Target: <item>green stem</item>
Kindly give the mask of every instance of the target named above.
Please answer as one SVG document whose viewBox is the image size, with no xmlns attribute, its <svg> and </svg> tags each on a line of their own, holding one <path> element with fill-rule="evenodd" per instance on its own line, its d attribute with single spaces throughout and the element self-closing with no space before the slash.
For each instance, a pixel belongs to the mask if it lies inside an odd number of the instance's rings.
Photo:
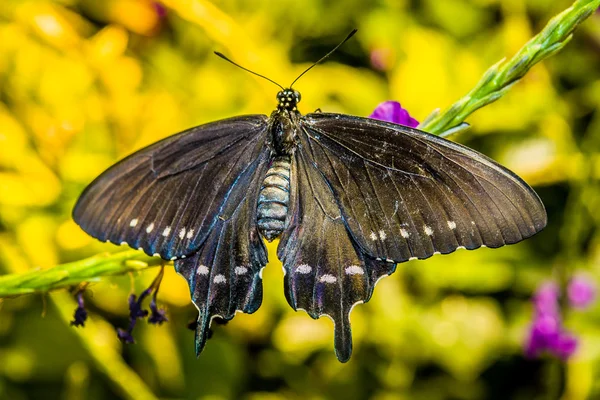
<svg viewBox="0 0 600 400">
<path fill-rule="evenodd" d="M 561 50 L 569 41 L 575 28 L 595 11 L 600 5 L 600 0 L 576 0 L 572 6 L 553 18 L 541 32 L 524 45 L 514 57 L 507 61 L 503 60 L 492 66 L 470 92 L 442 113 L 434 112 L 418 127 L 434 134 L 441 134 L 451 129 L 457 128 L 474 111 L 497 100 L 503 95 L 537 63 Z M 45 270 L 34 270 L 19 274 L 0 276 L 0 298 L 38 292 L 43 292 L 98 279 L 103 276 L 124 274 L 131 271 L 135 271 L 162 264 L 160 259 L 146 256 L 138 251 L 130 250 L 109 255 L 99 255 L 86 259 L 58 266 Z"/>
<path fill-rule="evenodd" d="M 502 60 L 488 69 L 472 90 L 442 113 L 435 112 L 430 115 L 418 128 L 438 135 L 461 124 L 467 117 L 478 109 L 495 101 L 501 97 L 536 64 L 560 51 L 571 39 L 573 31 L 600 6 L 600 0 L 577 0 L 569 8 L 552 18 L 542 31 L 530 40 L 508 61 Z"/>
<path fill-rule="evenodd" d="M 160 265 L 165 261 L 155 257 L 149 257 L 135 249 L 112 254 L 101 254 L 85 259 L 56 266 L 52 268 L 31 270 L 26 272 L 0 276 L 0 298 L 38 292 L 44 292 L 55 289 L 66 287 L 84 282 L 98 280 L 101 276 L 119 275 Z"/>
</svg>

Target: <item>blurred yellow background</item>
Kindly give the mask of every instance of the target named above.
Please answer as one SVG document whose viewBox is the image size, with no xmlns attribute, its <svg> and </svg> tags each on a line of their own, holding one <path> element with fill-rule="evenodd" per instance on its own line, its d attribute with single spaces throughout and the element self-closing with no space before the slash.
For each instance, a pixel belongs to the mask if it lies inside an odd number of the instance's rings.
<svg viewBox="0 0 600 400">
<path fill-rule="evenodd" d="M 158 328 L 140 322 L 134 333 L 138 344 L 121 346 L 112 325 L 127 325 L 127 297 L 132 288 L 139 294 L 154 278 L 156 269 L 131 277 L 106 278 L 89 286 L 85 299 L 91 315 L 85 329 L 68 326 L 76 303 L 66 291 L 7 299 L 0 303 L 0 399 L 57 399 L 174 398 L 512 399 L 552 398 L 563 391 L 565 399 L 600 398 L 600 307 L 567 313 L 565 325 L 581 339 L 577 354 L 564 366 L 549 358 L 526 360 L 522 350 L 532 313 L 529 296 L 542 281 L 581 270 L 596 278 L 600 276 L 600 51 L 600 15 L 593 16 L 580 28 L 564 51 L 535 68 L 502 99 L 469 118 L 472 129 L 453 139 L 479 150 L 515 171 L 537 190 L 548 209 L 549 227 L 526 242 L 496 250 L 484 249 L 400 264 L 396 273 L 379 284 L 371 301 L 352 312 L 354 352 L 350 363 L 340 365 L 334 356 L 332 323 L 327 318 L 315 321 L 302 312 L 294 313 L 284 298 L 282 270 L 270 245 L 270 264 L 264 272 L 264 305 L 253 315 L 240 314 L 226 326 L 216 326 L 204 352 L 197 360 L 187 323 L 196 317 L 185 281 L 169 267 L 158 300 L 169 308 L 169 323 Z M 103 170 L 125 155 L 175 132 L 213 120 L 248 113 L 271 113 L 278 88 L 238 69 L 213 55 L 215 50 L 285 85 L 342 39 L 354 27 L 360 31 L 329 60 L 306 75 L 295 86 L 302 94 L 301 112 L 317 110 L 367 116 L 383 100 L 398 100 L 421 122 L 433 109 L 446 107 L 468 91 L 492 63 L 513 54 L 553 16 L 570 5 L 568 0 L 334 1 L 302 0 L 217 1 L 191 0 L 70 0 L 48 1 L 2 0 L 0 4 L 0 274 L 48 267 L 118 248 L 90 239 L 69 217 L 78 194 Z"/>
</svg>

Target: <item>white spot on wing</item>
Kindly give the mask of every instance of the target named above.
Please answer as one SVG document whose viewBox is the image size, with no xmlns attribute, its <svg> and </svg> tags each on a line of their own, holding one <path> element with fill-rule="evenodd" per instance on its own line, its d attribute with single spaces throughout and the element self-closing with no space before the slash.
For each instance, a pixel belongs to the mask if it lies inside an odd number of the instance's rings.
<svg viewBox="0 0 600 400">
<path fill-rule="evenodd" d="M 193 237 L 194 233 L 194 229 L 190 229 L 187 233 L 186 237 L 188 238 L 186 239 L 191 239 Z"/>
<path fill-rule="evenodd" d="M 236 267 L 235 267 L 234 271 L 236 275 L 243 275 L 247 273 L 249 269 L 243 266 L 238 266 Z"/>
<path fill-rule="evenodd" d="M 138 220 L 139 219 L 135 218 L 131 220 L 130 223 L 130 227 L 135 227 L 137 225 L 138 221 Z"/>
<path fill-rule="evenodd" d="M 312 267 L 307 264 L 302 264 L 298 266 L 295 271 L 297 273 L 304 274 L 308 274 L 312 271 Z"/>
<path fill-rule="evenodd" d="M 151 223 L 151 224 L 147 226 L 146 231 L 147 233 L 151 233 L 154 227 L 154 223 Z"/>
<path fill-rule="evenodd" d="M 400 232 L 401 236 L 406 239 L 407 238 L 410 236 L 409 232 L 406 230 L 402 228 L 401 227 Z"/>
<path fill-rule="evenodd" d="M 377 234 L 376 236 L 375 232 L 371 232 L 370 237 L 373 241 L 376 241 L 377 239 Z"/>
<path fill-rule="evenodd" d="M 221 283 L 226 283 L 227 281 L 224 275 L 220 274 L 218 274 L 214 276 L 213 282 L 218 284 Z"/>
<path fill-rule="evenodd" d="M 433 235 L 433 231 L 432 228 L 426 225 L 424 227 L 424 233 L 429 236 L 432 236 Z"/>
<path fill-rule="evenodd" d="M 409 257 L 409 261 L 416 260 L 419 258 L 417 257 Z"/>
<path fill-rule="evenodd" d="M 453 230 L 456 229 L 456 223 L 453 221 L 447 221 L 447 224 L 449 228 Z"/>
<path fill-rule="evenodd" d="M 166 237 L 167 236 L 170 234 L 171 230 L 170 226 L 167 226 L 163 231 L 162 235 Z"/>
<path fill-rule="evenodd" d="M 357 265 L 351 265 L 345 268 L 346 275 L 364 275 L 364 271 L 363 268 Z"/>
<path fill-rule="evenodd" d="M 184 228 L 183 227 L 179 233 L 179 237 L 180 239 L 184 239 L 186 233 L 186 229 Z"/>
<path fill-rule="evenodd" d="M 325 283 L 329 283 L 331 284 L 336 282 L 337 280 L 335 276 L 329 274 L 325 274 L 320 277 L 319 281 Z"/>
<path fill-rule="evenodd" d="M 458 246 L 457 249 L 467 249 L 463 246 Z"/>
<path fill-rule="evenodd" d="M 208 275 L 209 273 L 210 272 L 208 267 L 204 265 L 199 265 L 197 269 L 197 274 L 202 275 Z"/>
<path fill-rule="evenodd" d="M 385 240 L 387 237 L 386 233 L 382 230 L 379 231 L 379 236 L 381 240 Z"/>
</svg>

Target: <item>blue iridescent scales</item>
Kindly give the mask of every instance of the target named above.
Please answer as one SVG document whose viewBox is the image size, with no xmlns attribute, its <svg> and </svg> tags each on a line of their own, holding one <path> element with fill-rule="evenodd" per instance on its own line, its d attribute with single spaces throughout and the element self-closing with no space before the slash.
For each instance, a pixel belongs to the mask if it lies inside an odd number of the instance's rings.
<svg viewBox="0 0 600 400">
<path fill-rule="evenodd" d="M 355 305 L 368 301 L 378 280 L 394 271 L 396 263 L 449 253 L 461 248 L 497 247 L 518 242 L 539 232 L 547 223 L 543 204 L 533 190 L 515 174 L 474 150 L 415 129 L 371 119 L 328 113 L 299 114 L 291 90 L 280 97 L 280 107 L 269 116 L 259 115 L 237 117 L 193 128 L 134 153 L 99 176 L 82 194 L 74 210 L 74 219 L 85 231 L 101 240 L 125 244 L 174 262 L 176 270 L 189 282 L 192 301 L 199 311 L 196 333 L 196 349 L 199 354 L 205 346 L 212 318 L 232 319 L 237 311 L 253 313 L 262 302 L 261 270 L 268 263 L 263 238 L 280 237 L 277 255 L 285 268 L 284 289 L 289 304 L 296 310 L 305 310 L 313 319 L 328 315 L 335 323 L 334 347 L 339 361 L 348 361 L 352 352 L 350 313 Z M 274 171 L 282 174 L 276 183 Z"/>
</svg>

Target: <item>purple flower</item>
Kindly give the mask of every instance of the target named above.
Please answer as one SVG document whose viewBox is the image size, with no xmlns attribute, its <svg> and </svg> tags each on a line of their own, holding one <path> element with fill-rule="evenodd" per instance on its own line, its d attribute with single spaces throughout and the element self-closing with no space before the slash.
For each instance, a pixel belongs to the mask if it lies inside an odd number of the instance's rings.
<svg viewBox="0 0 600 400">
<path fill-rule="evenodd" d="M 417 127 L 419 123 L 418 121 L 410 116 L 407 110 L 403 109 L 400 103 L 395 101 L 387 101 L 378 105 L 373 112 L 369 117 L 370 118 L 394 123 L 404 125 L 410 127 Z"/>
<path fill-rule="evenodd" d="M 556 339 L 556 340 L 553 344 L 554 353 L 560 358 L 566 361 L 570 356 L 574 354 L 577 349 L 578 344 L 578 340 L 573 334 L 563 331 Z"/>
<path fill-rule="evenodd" d="M 152 286 L 147 289 L 140 295 L 138 300 L 136 294 L 131 294 L 128 299 L 129 307 L 129 325 L 127 330 L 119 328 L 117 330 L 118 336 L 121 341 L 125 343 L 135 343 L 132 334 L 133 330 L 135 327 L 138 318 L 144 318 L 148 315 L 148 311 L 142 308 L 142 303 L 145 297 L 146 297 L 150 294 L 152 290 Z"/>
<path fill-rule="evenodd" d="M 132 333 L 136 325 L 138 319 L 147 317 L 149 314 L 148 310 L 142 309 L 142 304 L 145 298 L 151 294 L 152 294 L 152 299 L 150 305 L 150 316 L 147 321 L 152 324 L 161 324 L 167 321 L 165 309 L 159 310 L 156 303 L 156 299 L 164 273 L 164 268 L 161 268 L 161 270 L 149 287 L 140 294 L 139 298 L 134 294 L 130 295 L 128 300 L 129 306 L 129 325 L 127 329 L 117 328 L 117 334 L 120 340 L 125 343 L 135 343 Z"/>
<path fill-rule="evenodd" d="M 75 327 L 81 326 L 83 327 L 87 318 L 88 314 L 85 308 L 83 296 L 83 290 L 79 290 L 76 295 L 77 298 L 78 306 L 75 311 L 74 316 L 74 320 L 70 322 L 70 326 L 77 326 Z"/>
<path fill-rule="evenodd" d="M 547 352 L 565 360 L 574 354 L 577 348 L 577 338 L 572 334 L 565 330 L 562 324 L 559 301 L 560 295 L 560 291 L 558 285 L 553 282 L 542 284 L 534 295 L 532 299 L 534 306 L 534 319 L 530 328 L 529 336 L 525 344 L 525 353 L 527 357 L 535 357 L 544 352 Z"/>
<path fill-rule="evenodd" d="M 594 302 L 596 294 L 596 288 L 590 280 L 581 275 L 573 277 L 569 283 L 567 289 L 567 295 L 571 306 L 579 309 L 583 309 L 589 306 Z"/>
<path fill-rule="evenodd" d="M 533 302 L 535 307 L 535 311 L 540 314 L 554 314 L 558 315 L 560 312 L 559 305 L 559 301 L 560 293 L 559 288 L 557 284 L 553 282 L 548 282 L 541 285 L 536 292 L 533 297 Z"/>
<path fill-rule="evenodd" d="M 132 331 L 128 329 L 129 330 L 125 330 L 121 328 L 117 328 L 117 335 L 121 342 L 129 344 L 133 344 L 136 342 L 135 341 L 132 335 Z"/>
<path fill-rule="evenodd" d="M 148 322 L 151 324 L 156 324 L 160 325 L 164 322 L 167 322 L 168 320 L 166 316 L 166 311 L 163 307 L 163 309 L 158 309 L 156 302 L 156 292 L 152 299 L 150 304 L 151 314 L 149 318 L 148 317 Z"/>
<path fill-rule="evenodd" d="M 564 360 L 568 359 L 576 351 L 577 345 L 577 340 L 575 336 L 563 329 L 559 315 L 546 314 L 537 316 L 532 325 L 529 337 L 525 349 L 525 354 L 530 358 L 535 357 L 546 351 Z"/>
</svg>

